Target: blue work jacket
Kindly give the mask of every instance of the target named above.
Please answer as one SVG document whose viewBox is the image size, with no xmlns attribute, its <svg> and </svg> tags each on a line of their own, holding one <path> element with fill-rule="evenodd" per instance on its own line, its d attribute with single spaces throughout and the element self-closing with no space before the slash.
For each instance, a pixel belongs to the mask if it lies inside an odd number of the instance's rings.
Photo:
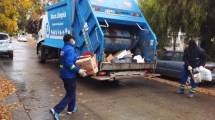
<svg viewBox="0 0 215 120">
<path fill-rule="evenodd" d="M 199 47 L 191 49 L 186 48 L 183 55 L 183 59 L 185 63 L 184 65 L 186 69 L 187 68 L 189 67 L 187 66 L 192 66 L 190 67 L 195 68 L 201 66 L 205 66 L 206 62 L 207 59 L 205 50 Z"/>
<path fill-rule="evenodd" d="M 65 43 L 64 47 L 63 48 L 60 53 L 60 77 L 63 78 L 76 78 L 77 76 L 77 72 L 78 74 L 79 68 L 75 65 L 77 58 L 77 54 L 76 54 L 74 49 L 74 45 L 70 43 Z"/>
</svg>

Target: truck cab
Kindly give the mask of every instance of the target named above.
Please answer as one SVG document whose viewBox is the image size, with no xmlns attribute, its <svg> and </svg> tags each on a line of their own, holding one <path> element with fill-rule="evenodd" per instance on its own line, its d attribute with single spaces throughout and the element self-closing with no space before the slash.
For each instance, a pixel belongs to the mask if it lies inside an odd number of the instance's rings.
<svg viewBox="0 0 215 120">
<path fill-rule="evenodd" d="M 38 34 L 38 41 L 37 39 L 38 42 L 43 41 L 46 39 L 46 31 L 49 30 L 45 27 L 47 27 L 48 19 L 48 18 L 46 14 L 44 16 L 43 14 L 40 18 L 39 22 L 39 26 L 38 31 L 39 29 Z"/>
</svg>

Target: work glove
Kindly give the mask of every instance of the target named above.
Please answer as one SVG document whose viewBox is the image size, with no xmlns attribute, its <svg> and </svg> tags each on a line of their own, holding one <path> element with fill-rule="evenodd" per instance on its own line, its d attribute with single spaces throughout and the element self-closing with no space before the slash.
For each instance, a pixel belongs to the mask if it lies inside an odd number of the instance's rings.
<svg viewBox="0 0 215 120">
<path fill-rule="evenodd" d="M 82 69 L 81 68 L 78 72 L 81 77 L 86 77 L 87 75 L 86 70 Z"/>
<path fill-rule="evenodd" d="M 188 70 L 191 71 L 192 69 L 192 67 L 190 66 L 188 66 Z"/>
</svg>

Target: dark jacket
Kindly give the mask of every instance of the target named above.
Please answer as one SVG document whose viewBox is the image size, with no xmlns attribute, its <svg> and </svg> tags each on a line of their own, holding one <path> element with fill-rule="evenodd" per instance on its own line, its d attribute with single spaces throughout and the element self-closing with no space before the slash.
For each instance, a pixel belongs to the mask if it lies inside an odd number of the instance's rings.
<svg viewBox="0 0 215 120">
<path fill-rule="evenodd" d="M 206 63 L 206 55 L 205 50 L 200 47 L 190 47 L 190 46 L 186 48 L 184 52 L 183 59 L 185 63 L 185 68 L 188 68 L 188 66 L 192 66 L 190 67 L 194 68 L 201 66 L 204 66 Z"/>
<path fill-rule="evenodd" d="M 77 58 L 77 56 L 74 49 L 74 45 L 69 43 L 65 43 L 65 44 L 62 50 L 61 49 L 60 58 L 60 77 L 63 78 L 76 78 L 77 76 L 77 72 L 78 74 L 79 68 L 75 65 Z"/>
</svg>

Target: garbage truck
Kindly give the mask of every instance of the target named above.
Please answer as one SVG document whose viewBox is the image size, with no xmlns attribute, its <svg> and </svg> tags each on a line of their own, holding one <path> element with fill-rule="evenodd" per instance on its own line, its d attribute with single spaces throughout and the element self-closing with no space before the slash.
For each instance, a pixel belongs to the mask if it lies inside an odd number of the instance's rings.
<svg viewBox="0 0 215 120">
<path fill-rule="evenodd" d="M 39 22 L 39 26 L 37 47 L 37 55 L 40 63 L 44 63 L 48 60 L 53 59 L 59 59 L 60 51 L 64 47 L 63 36 L 66 34 L 70 34 L 75 36 L 75 43 L 76 47 L 75 50 L 78 56 L 80 56 L 87 52 L 90 53 L 95 54 L 97 63 L 98 71 L 96 74 L 91 77 L 97 80 L 114 80 L 120 78 L 139 77 L 143 77 L 154 70 L 156 66 L 156 51 L 157 39 L 141 11 L 137 3 L 133 0 L 65 0 L 46 7 L 46 14 L 42 16 Z M 121 53 L 127 53 L 131 56 L 127 58 L 123 57 L 118 58 L 117 56 Z M 144 61 L 140 62 L 137 62 L 138 60 L 133 59 L 134 55 L 139 57 Z M 106 58 L 111 55 L 111 60 L 107 61 Z"/>
</svg>

